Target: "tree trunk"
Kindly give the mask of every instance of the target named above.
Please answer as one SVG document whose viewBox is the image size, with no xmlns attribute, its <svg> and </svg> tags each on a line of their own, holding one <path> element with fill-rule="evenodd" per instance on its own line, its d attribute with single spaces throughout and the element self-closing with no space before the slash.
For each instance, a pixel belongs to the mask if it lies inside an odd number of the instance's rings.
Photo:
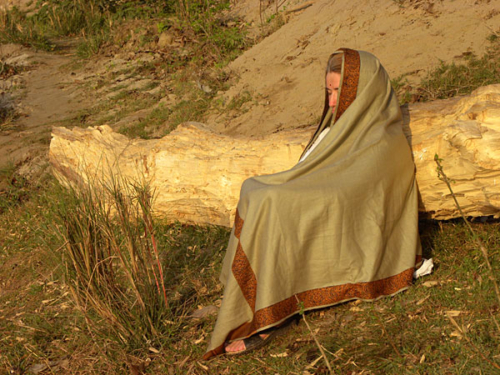
<svg viewBox="0 0 500 375">
<path fill-rule="evenodd" d="M 283 131 L 257 138 L 233 137 L 216 134 L 200 123 L 186 123 L 162 139 L 152 140 L 132 140 L 115 132 L 108 126 L 83 129 L 54 128 L 50 148 L 50 161 L 57 179 L 65 183 L 86 182 L 90 180 L 107 181 L 118 176 L 140 181 L 148 181 L 156 193 L 155 212 L 171 221 L 200 224 L 232 225 L 242 182 L 251 176 L 274 173 L 291 168 L 297 161 L 314 128 Z M 421 197 L 420 210 L 424 216 L 436 219 L 448 219 L 460 216 L 447 187 L 438 177 L 434 157 L 439 154 L 445 173 L 453 180 L 452 187 L 465 214 L 469 216 L 500 216 L 500 84 L 477 89 L 471 96 L 411 105 L 403 109 L 405 121 L 404 130 L 412 150 L 417 172 L 417 180 Z"/>
</svg>

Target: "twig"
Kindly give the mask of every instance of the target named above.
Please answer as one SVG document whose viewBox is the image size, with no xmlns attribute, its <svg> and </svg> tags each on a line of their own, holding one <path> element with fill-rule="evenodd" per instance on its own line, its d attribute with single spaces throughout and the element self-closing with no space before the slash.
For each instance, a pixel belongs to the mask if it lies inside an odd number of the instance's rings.
<svg viewBox="0 0 500 375">
<path fill-rule="evenodd" d="M 489 311 L 490 315 L 491 315 L 492 319 L 498 330 L 500 333 L 500 326 L 495 317 L 492 313 L 493 312 Z"/>
<path fill-rule="evenodd" d="M 391 339 L 391 337 L 388 333 L 383 322 L 383 321 L 377 312 L 375 312 L 375 310 L 372 306 L 372 310 L 377 318 L 379 322 L 383 332 L 387 338 L 390 344 L 396 353 L 399 357 L 402 357 L 401 353 Z"/>
<path fill-rule="evenodd" d="M 314 3 L 314 1 L 310 1 L 297 7 L 286 11 L 285 13 L 286 15 L 303 10 L 313 5 Z"/>
<path fill-rule="evenodd" d="M 326 365 L 330 372 L 330 374 L 334 374 L 334 373 L 328 359 L 324 350 L 322 346 L 318 340 L 316 336 L 312 330 L 308 322 L 305 317 L 305 312 L 304 314 L 302 307 L 301 310 L 301 314 L 304 321 L 314 340 L 321 353 Z M 298 297 L 295 295 L 298 304 L 301 305 L 301 301 L 299 301 Z"/>
<path fill-rule="evenodd" d="M 500 306 L 500 292 L 496 278 L 492 267 L 490 263 L 488 255 L 488 251 L 479 237 L 477 236 L 469 222 L 467 220 L 457 199 L 455 194 L 452 189 L 450 181 L 444 172 L 441 161 L 436 153 L 434 159 L 437 165 L 438 178 L 442 180 L 447 186 L 454 200 L 456 206 L 459 211 L 462 218 L 471 233 L 474 240 L 481 251 L 491 275 L 490 274 L 490 278 L 493 282 L 494 288 L 498 303 L 499 308 Z"/>
<path fill-rule="evenodd" d="M 498 37 L 500 36 L 498 31 L 496 31 L 488 25 L 485 23 L 482 24 L 491 31 L 493 35 L 496 35 L 494 36 Z"/>
<path fill-rule="evenodd" d="M 260 16 L 261 26 L 263 25 L 262 10 L 262 0 L 259 0 L 259 14 Z"/>
</svg>

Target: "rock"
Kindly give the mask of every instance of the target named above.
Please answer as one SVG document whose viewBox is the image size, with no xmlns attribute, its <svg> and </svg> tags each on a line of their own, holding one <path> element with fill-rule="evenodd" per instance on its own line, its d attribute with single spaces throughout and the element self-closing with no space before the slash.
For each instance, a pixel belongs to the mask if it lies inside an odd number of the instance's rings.
<svg viewBox="0 0 500 375">
<path fill-rule="evenodd" d="M 21 55 L 8 58 L 5 61 L 6 64 L 16 66 L 26 67 L 33 64 L 32 63 L 31 61 L 32 57 L 30 54 L 21 54 Z"/>
<path fill-rule="evenodd" d="M 174 45 L 175 38 L 174 37 L 171 33 L 167 32 L 163 32 L 160 36 L 157 44 L 160 49 L 164 49 L 172 46 L 173 45 Z"/>
<path fill-rule="evenodd" d="M 161 86 L 158 86 L 148 91 L 145 91 L 145 93 L 146 93 L 153 96 L 161 95 L 162 90 Z"/>
<path fill-rule="evenodd" d="M 149 79 L 142 79 L 144 80 L 139 80 L 132 83 L 127 86 L 127 90 L 133 91 L 131 90 L 137 90 L 141 91 L 145 89 L 153 83 L 153 80 Z"/>
</svg>

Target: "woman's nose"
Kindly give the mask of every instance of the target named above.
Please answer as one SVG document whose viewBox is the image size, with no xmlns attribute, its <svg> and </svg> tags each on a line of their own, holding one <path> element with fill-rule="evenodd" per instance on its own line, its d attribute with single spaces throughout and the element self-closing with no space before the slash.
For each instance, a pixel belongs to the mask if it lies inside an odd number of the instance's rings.
<svg viewBox="0 0 500 375">
<path fill-rule="evenodd" d="M 335 93 L 332 93 L 329 97 L 329 106 L 333 108 L 335 107 L 336 103 L 337 102 Z"/>
</svg>

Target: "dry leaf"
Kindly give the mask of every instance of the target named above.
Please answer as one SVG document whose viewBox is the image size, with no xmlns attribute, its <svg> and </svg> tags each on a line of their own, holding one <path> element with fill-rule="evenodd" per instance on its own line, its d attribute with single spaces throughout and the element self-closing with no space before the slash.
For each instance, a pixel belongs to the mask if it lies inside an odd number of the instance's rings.
<svg viewBox="0 0 500 375">
<path fill-rule="evenodd" d="M 427 281 L 422 284 L 422 285 L 429 288 L 432 287 L 437 286 L 439 284 L 438 281 Z"/>
<path fill-rule="evenodd" d="M 420 305 L 424 303 L 430 296 L 430 295 L 427 296 L 417 302 L 417 305 Z"/>
<path fill-rule="evenodd" d="M 275 358 L 288 357 L 288 353 L 286 352 L 282 352 L 284 353 L 274 354 L 270 354 L 270 356 Z"/>
<path fill-rule="evenodd" d="M 212 305 L 211 305 L 199 309 L 194 311 L 190 316 L 191 318 L 200 319 L 204 318 L 211 315 L 216 315 L 218 311 L 217 307 Z"/>
<path fill-rule="evenodd" d="M 204 337 L 202 337 L 199 339 L 194 341 L 195 346 L 196 345 L 202 342 L 203 340 L 204 342 Z"/>
<path fill-rule="evenodd" d="M 45 364 L 39 363 L 41 364 L 35 364 L 33 365 L 28 369 L 29 373 L 36 374 L 37 374 L 43 371 L 49 367 Z"/>
<path fill-rule="evenodd" d="M 208 371 L 209 369 L 208 367 L 204 365 L 199 362 L 197 362 L 198 366 L 200 366 L 203 370 Z"/>
<path fill-rule="evenodd" d="M 323 358 L 323 355 L 322 355 L 316 359 L 312 362 L 306 367 L 307 369 L 312 368 Z"/>
<path fill-rule="evenodd" d="M 457 331 L 453 331 L 450 335 L 452 337 L 456 337 L 460 339 L 462 338 L 462 334 L 461 333 Z"/>
<path fill-rule="evenodd" d="M 453 310 L 449 310 L 451 311 L 446 311 L 446 315 L 450 317 L 458 317 L 462 312 L 463 311 Z"/>
</svg>

